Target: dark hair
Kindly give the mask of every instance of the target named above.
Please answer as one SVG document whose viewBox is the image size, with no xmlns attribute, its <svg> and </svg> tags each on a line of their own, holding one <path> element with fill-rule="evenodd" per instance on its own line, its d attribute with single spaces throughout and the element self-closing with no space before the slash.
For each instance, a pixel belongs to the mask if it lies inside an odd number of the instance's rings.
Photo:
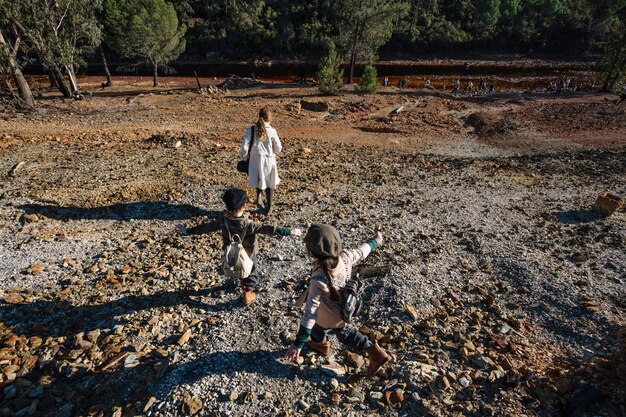
<svg viewBox="0 0 626 417">
<path fill-rule="evenodd" d="M 313 254 L 320 264 L 323 271 L 327 279 L 329 290 L 331 296 L 331 300 L 337 302 L 341 302 L 338 290 L 332 283 L 330 271 L 338 265 L 339 259 L 338 257 L 320 257 Z"/>
<path fill-rule="evenodd" d="M 229 212 L 233 213 L 244 207 L 248 200 L 247 193 L 243 190 L 236 188 L 232 188 L 223 193 L 222 199 L 226 207 Z"/>
</svg>

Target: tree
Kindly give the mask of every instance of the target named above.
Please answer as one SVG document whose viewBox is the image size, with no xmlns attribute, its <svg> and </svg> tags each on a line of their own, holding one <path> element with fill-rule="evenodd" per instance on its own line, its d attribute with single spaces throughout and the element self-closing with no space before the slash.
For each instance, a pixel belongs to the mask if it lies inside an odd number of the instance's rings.
<svg viewBox="0 0 626 417">
<path fill-rule="evenodd" d="M 473 21 L 473 30 L 477 38 L 482 39 L 493 35 L 493 32 L 500 18 L 500 14 L 501 0 L 474 0 L 473 3 L 474 12 Z"/>
<path fill-rule="evenodd" d="M 186 26 L 180 23 L 173 5 L 163 0 L 105 0 L 105 21 L 112 34 L 112 47 L 120 53 L 130 58 L 138 59 L 139 63 L 150 65 L 153 72 L 153 86 L 158 86 L 158 66 L 164 66 L 176 58 L 184 51 L 186 44 L 184 37 L 186 32 Z"/>
<path fill-rule="evenodd" d="M 363 74 L 359 83 L 357 87 L 357 91 L 362 94 L 371 94 L 376 92 L 378 88 L 377 71 L 374 65 L 372 60 L 370 60 L 364 70 Z"/>
<path fill-rule="evenodd" d="M 17 56 L 20 47 L 21 39 L 19 36 L 15 36 L 14 42 L 10 42 L 6 40 L 0 26 L 0 74 L 7 75 L 12 77 L 17 87 L 19 96 L 27 106 L 32 108 L 35 105 L 32 93 L 29 85 L 22 72 Z"/>
<path fill-rule="evenodd" d="M 348 83 L 352 83 L 355 65 L 358 59 L 371 59 L 375 56 L 378 49 L 390 39 L 394 28 L 394 22 L 408 14 L 409 8 L 408 3 L 388 0 L 346 0 L 341 2 L 344 19 L 342 23 L 338 40 L 349 57 L 349 70 Z"/>
<path fill-rule="evenodd" d="M 329 49 L 328 55 L 321 60 L 317 76 L 318 76 L 318 87 L 320 92 L 325 95 L 334 95 L 340 90 L 343 85 L 343 64 L 341 58 L 337 52 L 335 46 L 331 42 Z"/>
<path fill-rule="evenodd" d="M 599 65 L 604 74 L 603 90 L 608 91 L 612 91 L 621 82 L 626 80 L 626 6 L 620 13 L 618 13 L 610 28 L 604 50 L 604 54 Z"/>
<path fill-rule="evenodd" d="M 4 14 L 6 20 L 16 31 L 36 54 L 43 66 L 51 72 L 59 89 L 66 98 L 79 93 L 75 73 L 75 67 L 84 63 L 82 56 L 86 48 L 95 45 L 99 42 L 101 33 L 95 16 L 101 5 L 101 0 L 0 0 L 0 12 Z M 64 79 L 63 70 L 70 76 L 71 91 Z"/>
</svg>

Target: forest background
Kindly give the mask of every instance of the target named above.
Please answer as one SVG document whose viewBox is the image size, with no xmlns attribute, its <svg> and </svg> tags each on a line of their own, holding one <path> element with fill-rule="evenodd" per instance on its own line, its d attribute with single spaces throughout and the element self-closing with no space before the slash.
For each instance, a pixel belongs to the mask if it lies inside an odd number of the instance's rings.
<svg viewBox="0 0 626 417">
<path fill-rule="evenodd" d="M 87 63 L 109 60 L 138 68 L 149 67 L 154 75 L 154 85 L 158 85 L 158 71 L 173 62 L 197 62 L 239 60 L 317 60 L 324 56 L 333 44 L 348 66 L 348 83 L 352 81 L 355 63 L 380 59 L 391 60 L 409 60 L 424 56 L 465 56 L 469 54 L 495 55 L 500 53 L 547 54 L 582 59 L 586 53 L 592 60 L 599 59 L 606 75 L 604 89 L 615 89 L 623 79 L 626 67 L 626 0 L 418 0 L 396 1 L 383 0 L 305 1 L 270 0 L 97 0 L 24 0 L 19 2 L 0 0 L 0 71 L 13 78 L 22 98 L 27 96 L 19 80 L 19 71 L 35 63 L 45 69 L 66 98 L 79 93 L 75 73 Z"/>
</svg>

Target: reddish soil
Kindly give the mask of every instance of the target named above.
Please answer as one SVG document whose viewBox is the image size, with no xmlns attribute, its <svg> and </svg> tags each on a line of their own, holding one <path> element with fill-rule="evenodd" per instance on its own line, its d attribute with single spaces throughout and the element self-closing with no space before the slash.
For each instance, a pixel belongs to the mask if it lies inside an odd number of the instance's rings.
<svg viewBox="0 0 626 417">
<path fill-rule="evenodd" d="M 80 81 L 84 90 L 92 92 L 92 98 L 81 101 L 63 101 L 57 92 L 40 86 L 36 91 L 39 101 L 39 112 L 29 115 L 5 116 L 2 121 L 4 144 L 11 138 L 70 140 L 87 135 L 106 136 L 108 140 L 136 140 L 165 131 L 194 133 L 234 144 L 239 141 L 243 129 L 254 120 L 259 107 L 268 106 L 275 112 L 274 124 L 286 140 L 312 139 L 355 144 L 422 150 L 470 144 L 486 145 L 485 151 L 513 149 L 517 151 L 531 152 L 536 149 L 556 149 L 586 147 L 620 147 L 626 143 L 626 127 L 625 106 L 615 107 L 616 96 L 597 93 L 567 93 L 557 98 L 550 94 L 510 92 L 476 96 L 454 96 L 446 92 L 385 87 L 377 95 L 363 96 L 352 93 L 348 86 L 340 96 L 329 97 L 317 96 L 317 88 L 286 83 L 266 83 L 253 87 L 217 93 L 193 91 L 197 80 L 186 77 L 162 77 L 160 88 L 153 88 L 150 77 L 116 77 L 114 88 L 101 88 L 101 77 L 86 77 Z M 301 100 L 328 103 L 328 112 L 315 112 L 299 109 Z M 203 77 L 200 81 L 203 86 L 215 85 L 223 80 Z M 397 107 L 403 107 L 397 114 L 389 114 Z"/>
</svg>

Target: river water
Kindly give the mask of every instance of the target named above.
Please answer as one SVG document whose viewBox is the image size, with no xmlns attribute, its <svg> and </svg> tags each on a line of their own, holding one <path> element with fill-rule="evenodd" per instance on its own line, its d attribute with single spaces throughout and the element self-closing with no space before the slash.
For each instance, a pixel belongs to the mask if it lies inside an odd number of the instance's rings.
<svg viewBox="0 0 626 417">
<path fill-rule="evenodd" d="M 485 78 L 487 87 L 492 83 L 498 91 L 545 91 L 550 81 L 557 81 L 564 78 L 571 78 L 571 87 L 575 86 L 584 91 L 594 90 L 600 83 L 600 77 L 591 64 L 581 63 L 562 64 L 540 63 L 536 65 L 492 62 L 442 64 L 430 63 L 385 63 L 377 66 L 380 84 L 386 77 L 390 86 L 397 86 L 401 79 L 406 80 L 406 87 L 410 89 L 424 88 L 427 78 L 433 90 L 450 91 L 456 79 L 461 80 L 461 90 L 471 81 L 477 89 L 481 78 Z M 294 63 L 290 62 L 268 63 L 179 63 L 172 66 L 174 73 L 170 75 L 160 75 L 160 81 L 165 84 L 169 81 L 192 87 L 196 85 L 194 72 L 198 74 L 202 84 L 216 84 L 231 75 L 257 78 L 265 82 L 278 83 L 294 83 L 300 74 L 306 74 L 308 81 L 316 78 L 317 63 Z M 152 79 L 149 71 L 130 72 L 113 63 L 110 67 L 115 77 L 132 82 Z M 102 76 L 102 67 L 98 65 L 90 65 L 81 71 L 80 79 L 93 82 Z M 47 77 L 33 75 L 28 78 L 43 87 L 47 82 Z M 30 68 L 30 74 L 42 74 L 41 68 Z M 355 73 L 360 74 L 363 67 L 357 67 Z M 358 82 L 359 78 L 355 76 L 354 81 Z"/>
</svg>

